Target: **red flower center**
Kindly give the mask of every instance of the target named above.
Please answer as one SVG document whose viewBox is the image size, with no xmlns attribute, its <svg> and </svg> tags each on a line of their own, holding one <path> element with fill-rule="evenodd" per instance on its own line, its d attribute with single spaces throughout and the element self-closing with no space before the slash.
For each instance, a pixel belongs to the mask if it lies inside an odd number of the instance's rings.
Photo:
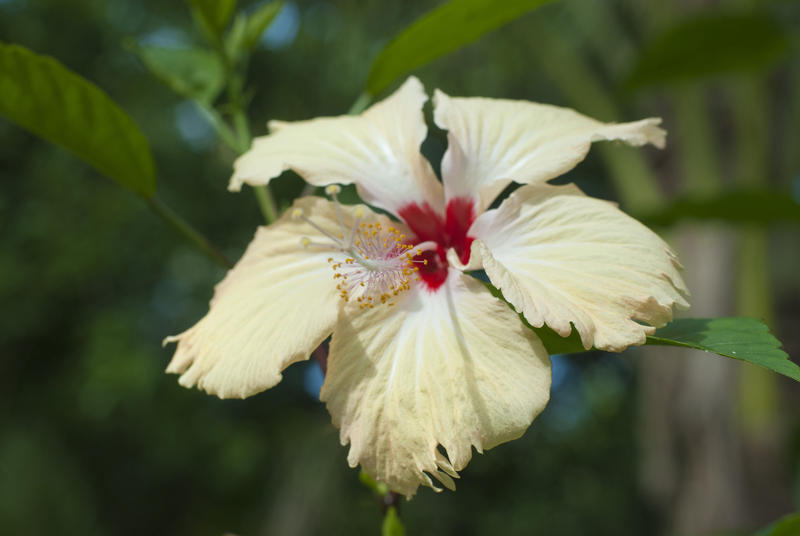
<svg viewBox="0 0 800 536">
<path fill-rule="evenodd" d="M 411 203 L 399 209 L 398 214 L 416 235 L 416 243 L 433 240 L 437 245 L 436 249 L 424 251 L 414 260 L 428 260 L 427 264 L 421 265 L 418 274 L 425 285 L 432 291 L 436 290 L 445 282 L 448 272 L 446 253 L 452 247 L 458 255 L 461 262 L 467 264 L 470 254 L 470 248 L 473 238 L 467 235 L 468 229 L 476 218 L 473 200 L 465 197 L 456 197 L 448 202 L 444 218 L 427 203 L 419 204 Z"/>
</svg>

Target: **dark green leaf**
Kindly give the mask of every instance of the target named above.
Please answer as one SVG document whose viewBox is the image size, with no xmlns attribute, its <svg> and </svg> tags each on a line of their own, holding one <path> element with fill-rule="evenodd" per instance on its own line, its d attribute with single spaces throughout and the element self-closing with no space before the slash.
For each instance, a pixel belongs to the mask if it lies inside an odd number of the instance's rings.
<svg viewBox="0 0 800 536">
<path fill-rule="evenodd" d="M 244 45 L 248 50 L 253 48 L 259 40 L 262 34 L 268 27 L 283 7 L 283 3 L 277 0 L 273 0 L 260 6 L 252 13 L 248 16 L 246 28 L 244 34 Z"/>
<path fill-rule="evenodd" d="M 678 319 L 666 326 L 657 330 L 655 334 L 647 339 L 647 345 L 657 345 L 678 346 L 697 349 L 748 362 L 768 369 L 800 381 L 800 366 L 792 362 L 782 349 L 779 341 L 771 335 L 767 326 L 756 318 L 714 318 L 706 319 L 700 318 Z"/>
<path fill-rule="evenodd" d="M 118 183 L 145 197 L 153 196 L 156 188 L 155 168 L 147 140 L 129 116 L 98 87 L 74 73 L 52 58 L 36 54 L 20 46 L 0 44 L 0 112 L 22 127 L 47 140 L 65 148 Z"/>
<path fill-rule="evenodd" d="M 685 219 L 718 220 L 739 223 L 769 224 L 800 221 L 800 205 L 789 192 L 762 190 L 749 190 L 724 193 L 707 199 L 697 199 L 687 198 L 679 199 L 656 211 L 637 215 L 638 219 L 649 225 L 672 225 Z"/>
<path fill-rule="evenodd" d="M 653 85 L 684 81 L 733 72 L 749 72 L 767 69 L 789 51 L 789 38 L 784 28 L 767 15 L 762 13 L 740 14 L 709 13 L 693 17 L 678 23 L 646 45 L 637 59 L 626 84 L 630 89 Z"/>
<path fill-rule="evenodd" d="M 399 77 L 414 69 L 479 38 L 483 34 L 493 30 L 535 8 L 553 0 L 453 0 L 422 16 L 396 36 L 381 52 L 373 63 L 366 86 L 366 91 L 372 95 L 376 95 Z"/>
<path fill-rule="evenodd" d="M 192 10 L 194 16 L 201 28 L 212 37 L 218 38 L 222 33 L 229 21 L 236 4 L 236 0 L 189 0 Z"/>
<path fill-rule="evenodd" d="M 782 518 L 775 523 L 764 529 L 758 532 L 755 536 L 795 536 L 800 535 L 800 514 L 792 514 Z"/>
<path fill-rule="evenodd" d="M 194 48 L 170 48 L 150 46 L 134 47 L 134 51 L 148 69 L 174 91 L 179 94 L 190 99 L 195 99 L 205 102 L 212 102 L 222 89 L 224 82 L 223 68 L 217 55 L 209 50 Z"/>
<path fill-rule="evenodd" d="M 382 526 L 382 536 L 405 536 L 405 530 L 398 516 L 396 508 L 397 507 L 391 506 L 387 509 Z"/>
</svg>

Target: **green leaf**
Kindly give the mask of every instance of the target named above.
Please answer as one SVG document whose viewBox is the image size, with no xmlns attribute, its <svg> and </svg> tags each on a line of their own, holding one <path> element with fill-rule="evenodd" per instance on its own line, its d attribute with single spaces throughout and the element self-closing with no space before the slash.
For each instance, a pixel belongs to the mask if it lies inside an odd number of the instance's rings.
<svg viewBox="0 0 800 536">
<path fill-rule="evenodd" d="M 789 51 L 789 37 L 783 27 L 765 13 L 733 14 L 707 13 L 684 20 L 671 27 L 644 47 L 637 59 L 625 85 L 630 89 L 660 84 L 694 80 L 710 76 L 735 72 L 749 72 L 766 70 Z"/>
<path fill-rule="evenodd" d="M 213 102 L 223 87 L 224 83 L 223 67 L 217 55 L 212 51 L 196 48 L 170 48 L 151 46 L 132 46 L 134 51 L 146 67 L 157 77 L 174 91 L 187 98 L 199 100 L 208 103 Z"/>
<path fill-rule="evenodd" d="M 252 49 L 258 42 L 262 34 L 268 27 L 283 7 L 283 2 L 275 0 L 261 5 L 255 11 L 248 16 L 243 43 L 247 50 Z"/>
<path fill-rule="evenodd" d="M 800 366 L 792 362 L 789 357 L 781 348 L 781 343 L 771 335 L 767 326 L 757 319 L 741 317 L 735 318 L 691 318 L 677 319 L 656 331 L 653 336 L 647 336 L 646 345 L 676 346 L 696 349 L 748 362 L 800 381 Z M 546 326 L 540 328 L 532 327 L 520 313 L 520 319 L 526 327 L 533 330 L 540 338 L 549 354 L 577 353 L 586 351 L 577 332 L 574 328 L 568 337 L 562 337 Z M 488 283 L 484 283 L 493 295 L 504 301 L 501 291 Z"/>
<path fill-rule="evenodd" d="M 786 516 L 764 529 L 758 532 L 755 536 L 796 536 L 800 534 L 800 514 L 792 514 Z"/>
<path fill-rule="evenodd" d="M 204 31 L 210 37 L 218 39 L 227 25 L 236 5 L 236 0 L 189 0 L 195 19 Z"/>
<path fill-rule="evenodd" d="M 230 29 L 225 37 L 224 45 L 226 54 L 234 63 L 240 60 L 240 59 L 246 51 L 244 44 L 246 27 L 247 27 L 247 18 L 245 14 L 240 11 L 234 19 Z"/>
<path fill-rule="evenodd" d="M 382 50 L 373 63 L 366 85 L 366 91 L 374 96 L 384 89 L 396 79 L 410 71 L 479 38 L 483 34 L 495 29 L 552 0 L 505 0 L 501 2 L 494 0 L 453 0 L 422 16 L 400 33 Z"/>
<path fill-rule="evenodd" d="M 647 345 L 657 345 L 678 346 L 697 349 L 748 362 L 800 381 L 800 366 L 792 362 L 789 357 L 781 348 L 781 343 L 771 335 L 767 326 L 757 319 L 740 317 L 734 318 L 696 318 L 678 319 L 666 326 L 657 330 L 654 335 L 647 338 Z"/>
<path fill-rule="evenodd" d="M 148 198 L 154 194 L 156 187 L 155 168 L 147 140 L 130 117 L 98 87 L 69 70 L 53 58 L 36 54 L 21 46 L 0 43 L 0 112 L 22 127 L 43 138 L 68 150 L 116 182 L 142 196 Z"/>
<path fill-rule="evenodd" d="M 387 509 L 382 526 L 382 536 L 405 536 L 405 530 L 398 516 L 396 507 L 391 506 Z"/>
<path fill-rule="evenodd" d="M 637 218 L 650 226 L 657 225 L 671 225 L 686 219 L 705 220 L 720 220 L 728 222 L 741 223 L 770 224 L 800 221 L 800 205 L 789 192 L 764 190 L 746 190 L 723 193 L 707 199 L 684 198 L 678 199 L 650 213 L 638 214 Z"/>
</svg>

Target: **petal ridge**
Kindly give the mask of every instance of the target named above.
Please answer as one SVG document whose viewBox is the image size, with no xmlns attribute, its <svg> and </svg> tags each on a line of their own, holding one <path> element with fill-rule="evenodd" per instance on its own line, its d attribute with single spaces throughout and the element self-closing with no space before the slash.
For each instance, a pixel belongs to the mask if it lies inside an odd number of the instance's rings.
<svg viewBox="0 0 800 536">
<path fill-rule="evenodd" d="M 221 398 L 244 398 L 274 386 L 281 380 L 283 370 L 293 363 L 307 359 L 311 353 L 333 330 L 341 302 L 329 259 L 341 254 L 316 246 L 304 248 L 301 241 L 321 234 L 304 221 L 292 219 L 292 210 L 288 210 L 278 221 L 267 227 L 259 228 L 243 256 L 215 288 L 208 313 L 192 327 L 182 333 L 165 339 L 165 343 L 178 342 L 175 352 L 166 372 L 181 374 L 178 382 L 185 387 L 195 386 Z M 311 217 L 312 221 L 334 236 L 341 231 L 335 204 L 321 198 L 308 197 L 297 200 L 293 206 Z M 343 223 L 349 227 L 354 217 L 348 207 L 342 207 Z M 387 217 L 372 215 L 383 223 L 388 223 Z"/>
<path fill-rule="evenodd" d="M 419 484 L 434 487 L 432 476 L 447 488 L 471 459 L 473 447 L 479 452 L 520 436 L 548 401 L 550 380 L 549 356 L 536 335 L 526 328 L 506 305 L 492 296 L 479 281 L 453 270 L 443 287 L 433 294 L 417 286 L 395 308 L 378 308 L 354 315 L 342 315 L 334 331 L 328 373 L 321 393 L 344 444 L 350 444 L 348 459 L 351 466 L 361 465 L 365 471 L 400 493 L 413 496 Z"/>
<path fill-rule="evenodd" d="M 646 336 L 672 319 L 674 308 L 687 308 L 689 294 L 680 274 L 681 266 L 672 250 L 654 233 L 609 202 L 585 196 L 576 186 L 528 185 L 518 189 L 497 208 L 480 215 L 469 231 L 477 238 L 472 244 L 471 257 L 479 259 L 493 285 L 500 289 L 507 300 L 536 328 L 546 324 L 562 336 L 568 336 L 573 328 L 577 330 L 586 349 L 593 347 L 613 351 L 623 351 L 627 346 L 645 343 Z"/>
<path fill-rule="evenodd" d="M 411 76 L 395 93 L 375 104 L 358 116 L 323 117 L 297 122 L 269 121 L 270 135 L 255 138 L 252 148 L 234 162 L 234 173 L 229 184 L 229 190 L 238 191 L 243 183 L 254 185 L 267 184 L 288 169 L 294 170 L 309 183 L 318 186 L 333 184 L 355 184 L 362 198 L 368 203 L 393 212 L 405 204 L 428 202 L 441 212 L 443 208 L 443 192 L 430 164 L 420 152 L 420 147 L 427 134 L 422 108 L 428 98 L 420 81 Z"/>
<path fill-rule="evenodd" d="M 652 144 L 660 148 L 664 146 L 666 133 L 657 125 L 662 121 L 657 117 L 626 123 L 603 123 L 567 108 L 525 101 L 471 97 L 451 97 L 437 88 L 434 93 L 434 121 L 439 127 L 448 131 L 448 148 L 442 160 L 442 175 L 446 199 L 461 196 L 471 196 L 479 201 L 479 211 L 485 210 L 509 183 L 514 182 L 528 184 L 541 183 L 567 172 L 584 159 L 594 141 L 620 140 L 635 146 Z"/>
</svg>

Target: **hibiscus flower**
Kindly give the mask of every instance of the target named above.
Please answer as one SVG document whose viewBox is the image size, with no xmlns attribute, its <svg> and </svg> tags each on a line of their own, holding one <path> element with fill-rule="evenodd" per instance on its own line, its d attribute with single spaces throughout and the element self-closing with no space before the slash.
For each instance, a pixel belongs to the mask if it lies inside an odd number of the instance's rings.
<svg viewBox="0 0 800 536">
<path fill-rule="evenodd" d="M 427 133 L 422 109 L 427 97 L 421 83 L 412 76 L 394 94 L 359 115 L 270 123 L 270 134 L 255 140 L 252 148 L 236 161 L 230 189 L 267 183 L 290 168 L 314 186 L 324 186 L 333 199 L 302 197 L 274 224 L 260 228 L 239 262 L 216 288 L 208 314 L 185 333 L 166 339 L 179 342 L 167 372 L 180 373 L 180 384 L 198 387 L 220 397 L 246 397 L 276 385 L 288 365 L 303 360 L 332 334 L 326 375 L 321 393 L 344 445 L 350 444 L 348 462 L 408 497 L 422 484 L 435 487 L 431 476 L 449 488 L 472 454 L 521 436 L 548 401 L 551 377 L 549 355 L 535 333 L 524 326 L 515 312 L 466 271 L 481 270 L 533 327 L 546 325 L 565 337 L 575 328 L 585 347 L 617 351 L 645 342 L 646 335 L 671 320 L 673 306 L 685 307 L 687 294 L 675 255 L 658 236 L 608 202 L 586 196 L 576 187 L 544 184 L 582 161 L 594 140 L 621 140 L 634 145 L 663 145 L 665 134 L 656 118 L 621 124 L 604 124 L 568 109 L 522 101 L 450 97 L 437 90 L 434 96 L 434 121 L 448 133 L 448 146 L 441 163 L 441 182 L 419 149 Z M 354 184 L 364 202 L 396 216 L 399 222 L 363 206 L 339 205 L 337 184 Z M 512 181 L 524 184 L 492 210 L 490 204 Z"/>
</svg>

